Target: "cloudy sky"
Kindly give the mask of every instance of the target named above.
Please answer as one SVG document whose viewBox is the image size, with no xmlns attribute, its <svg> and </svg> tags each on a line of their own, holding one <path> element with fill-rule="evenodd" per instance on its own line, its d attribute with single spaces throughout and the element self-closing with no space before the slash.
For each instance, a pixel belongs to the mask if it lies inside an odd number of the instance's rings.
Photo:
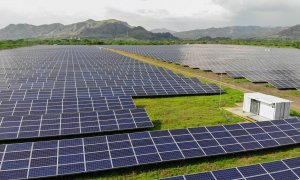
<svg viewBox="0 0 300 180">
<path fill-rule="evenodd" d="M 141 25 L 148 29 L 161 28 L 166 28 L 178 31 L 212 27 L 218 27 L 236 25 L 284 26 L 288 26 L 300 24 L 300 0 L 0 0 L 0 29 L 12 23 L 27 23 L 37 25 L 57 22 L 68 24 L 89 19 L 99 20 L 110 19 L 117 19 L 125 21 L 134 26 Z"/>
</svg>

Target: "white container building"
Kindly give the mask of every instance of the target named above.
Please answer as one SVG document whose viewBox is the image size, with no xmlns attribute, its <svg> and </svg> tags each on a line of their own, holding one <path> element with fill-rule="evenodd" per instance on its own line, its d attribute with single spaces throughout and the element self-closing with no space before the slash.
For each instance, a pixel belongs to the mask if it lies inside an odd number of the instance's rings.
<svg viewBox="0 0 300 180">
<path fill-rule="evenodd" d="M 243 112 L 248 113 L 262 117 L 264 117 L 260 119 L 261 121 L 266 120 L 275 120 L 289 118 L 291 102 L 293 101 L 277 97 L 255 92 L 257 93 L 245 93 L 244 95 Z M 258 119 L 259 121 L 259 118 L 255 118 Z"/>
</svg>

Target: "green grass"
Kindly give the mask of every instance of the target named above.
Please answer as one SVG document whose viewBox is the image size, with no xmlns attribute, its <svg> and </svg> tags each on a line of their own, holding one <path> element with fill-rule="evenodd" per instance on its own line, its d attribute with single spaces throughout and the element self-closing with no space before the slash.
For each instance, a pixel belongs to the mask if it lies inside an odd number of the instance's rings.
<svg viewBox="0 0 300 180">
<path fill-rule="evenodd" d="M 294 110 L 291 110 L 290 113 L 291 116 L 300 116 L 300 113 Z"/>
<path fill-rule="evenodd" d="M 149 115 L 151 119 L 155 124 L 155 130 L 162 129 L 169 129 L 182 128 L 202 126 L 210 125 L 229 124 L 235 123 L 243 121 L 243 120 L 237 117 L 226 111 L 221 110 L 219 107 L 220 98 L 219 95 L 213 95 L 211 96 L 185 96 L 179 97 L 157 98 L 143 98 L 134 100 L 137 107 L 145 108 Z M 241 102 L 242 100 L 243 94 L 239 91 L 231 89 L 225 89 L 226 93 L 221 96 L 221 107 L 233 107 L 236 102 Z"/>
<path fill-rule="evenodd" d="M 268 83 L 266 83 L 265 87 L 271 88 L 275 88 L 274 87 L 272 84 Z"/>
<path fill-rule="evenodd" d="M 300 91 L 298 90 L 292 90 L 291 89 L 290 94 L 296 97 L 300 97 Z"/>
</svg>

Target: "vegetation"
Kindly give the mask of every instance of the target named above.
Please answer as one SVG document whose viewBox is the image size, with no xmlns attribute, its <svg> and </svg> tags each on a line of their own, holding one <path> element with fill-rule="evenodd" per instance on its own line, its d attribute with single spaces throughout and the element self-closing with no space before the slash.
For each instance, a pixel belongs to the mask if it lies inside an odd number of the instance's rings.
<svg viewBox="0 0 300 180">
<path fill-rule="evenodd" d="M 14 48 L 28 46 L 37 45 L 40 44 L 36 41 L 29 40 L 31 41 L 19 40 L 15 41 L 13 40 L 9 40 L 7 41 L 0 41 L 0 49 L 9 49 Z"/>
<path fill-rule="evenodd" d="M 294 110 L 291 110 L 290 115 L 293 116 L 299 116 L 300 118 L 300 113 Z"/>
<path fill-rule="evenodd" d="M 80 40 L 76 39 L 44 39 L 16 40 L 0 41 L 0 49 L 14 48 L 35 45 L 51 45 L 55 44 L 60 45 L 160 45 L 183 44 L 227 44 L 248 45 L 259 46 L 276 47 L 281 48 L 285 47 L 290 48 L 300 48 L 300 41 L 287 41 L 265 40 L 236 40 L 224 38 L 207 38 L 209 39 L 189 40 L 179 40 L 157 41 L 146 41 L 130 39 L 121 39 L 107 40 L 85 39 Z"/>
<path fill-rule="evenodd" d="M 208 96 L 186 96 L 180 97 L 158 98 L 141 98 L 135 99 L 135 104 L 139 107 L 146 108 L 147 112 L 152 120 L 155 124 L 154 130 L 165 129 L 169 129 L 182 128 L 202 126 L 212 125 L 229 124 L 236 123 L 244 121 L 244 120 L 238 117 L 234 116 L 228 112 L 223 111 L 219 106 L 221 104 L 222 107 L 234 107 L 235 103 L 242 102 L 243 93 L 237 90 L 227 88 L 226 93 L 222 95 L 220 103 L 220 98 L 218 95 Z"/>
</svg>

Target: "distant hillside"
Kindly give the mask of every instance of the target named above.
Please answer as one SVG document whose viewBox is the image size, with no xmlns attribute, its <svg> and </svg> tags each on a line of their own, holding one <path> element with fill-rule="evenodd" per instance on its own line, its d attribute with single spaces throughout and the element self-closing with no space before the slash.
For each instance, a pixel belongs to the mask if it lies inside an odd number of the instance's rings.
<svg viewBox="0 0 300 180">
<path fill-rule="evenodd" d="M 285 27 L 269 27 L 249 26 L 232 26 L 230 27 L 216 28 L 212 28 L 195 30 L 173 33 L 173 35 L 179 38 L 184 39 L 190 40 L 191 39 L 198 39 L 204 37 L 209 37 L 214 38 L 221 37 L 225 37 L 233 39 L 255 39 L 264 38 L 270 35 L 272 35 L 278 33 L 283 30 L 287 28 Z"/>
<path fill-rule="evenodd" d="M 288 39 L 295 39 L 300 40 L 300 25 L 297 25 L 293 26 L 287 29 L 281 31 L 276 34 L 278 37 Z"/>
<path fill-rule="evenodd" d="M 147 30 L 140 26 L 136 27 L 131 27 L 128 23 L 116 20 L 107 20 L 101 21 L 87 20 L 87 21 L 66 25 L 61 24 L 57 23 L 53 24 L 36 26 L 27 24 L 12 24 L 0 30 L 0 40 L 5 40 L 10 39 L 14 40 L 19 39 L 42 38 L 84 38 L 107 39 L 126 39 L 149 40 L 170 40 L 179 39 L 168 33 L 153 33 Z"/>
<path fill-rule="evenodd" d="M 174 33 L 178 33 L 175 31 L 164 28 L 157 28 L 159 29 L 154 29 L 150 30 L 151 32 L 156 33 L 164 33 L 168 32 L 173 34 Z"/>
</svg>

